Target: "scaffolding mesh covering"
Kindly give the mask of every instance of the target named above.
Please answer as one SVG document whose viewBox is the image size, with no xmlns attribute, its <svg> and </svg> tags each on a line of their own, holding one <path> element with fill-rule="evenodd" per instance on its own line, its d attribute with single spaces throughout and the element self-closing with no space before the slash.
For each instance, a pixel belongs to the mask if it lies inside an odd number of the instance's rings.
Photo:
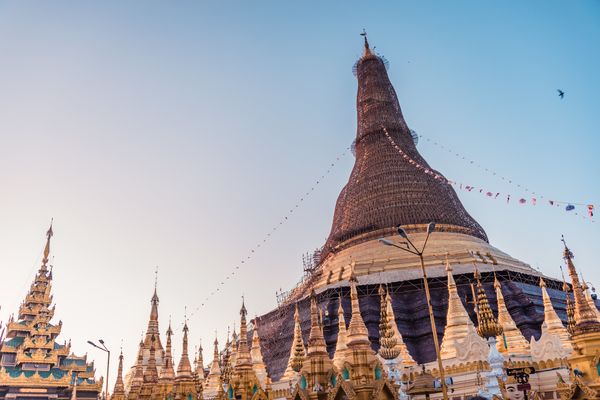
<svg viewBox="0 0 600 400">
<path fill-rule="evenodd" d="M 336 204 L 331 232 L 321 252 L 321 260 L 331 253 L 357 243 L 356 238 L 360 236 L 359 242 L 369 240 L 397 225 L 426 224 L 433 221 L 449 230 L 453 230 L 487 240 L 486 232 L 465 210 L 452 187 L 420 171 L 400 156 L 387 139 L 383 131 L 384 127 L 396 143 L 415 161 L 441 175 L 430 167 L 417 150 L 410 131 L 403 117 L 396 93 L 388 77 L 384 62 L 381 58 L 367 51 L 357 63 L 356 72 L 358 83 L 357 106 L 357 132 L 355 144 L 355 164 L 347 184 L 340 193 Z"/>
</svg>

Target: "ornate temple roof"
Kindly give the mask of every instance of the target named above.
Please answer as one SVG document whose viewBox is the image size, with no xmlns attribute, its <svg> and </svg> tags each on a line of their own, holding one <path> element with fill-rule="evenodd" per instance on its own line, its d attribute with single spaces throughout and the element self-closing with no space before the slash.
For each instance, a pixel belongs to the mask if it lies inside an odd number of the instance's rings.
<svg viewBox="0 0 600 400">
<path fill-rule="evenodd" d="M 50 225 L 44 249 L 42 263 L 26 296 L 19 308 L 18 320 L 11 319 L 7 326 L 6 339 L 0 343 L 0 398 L 3 391 L 22 387 L 37 388 L 52 388 L 59 391 L 59 397 L 69 397 L 66 393 L 72 390 L 75 383 L 80 392 L 98 393 L 101 389 L 102 381 L 96 381 L 94 375 L 95 371 L 93 363 L 88 362 L 86 356 L 77 356 L 72 353 L 70 343 L 59 344 L 57 340 L 62 328 L 62 322 L 51 324 L 55 309 L 52 303 L 51 285 L 53 277 L 52 268 L 48 266 L 51 240 L 54 233 Z"/>
<path fill-rule="evenodd" d="M 372 53 L 365 37 L 365 52 L 356 65 L 356 74 L 358 82 L 357 107 L 357 131 L 355 145 L 356 161 L 348 181 L 337 199 L 331 231 L 321 253 L 322 260 L 330 253 L 345 247 L 344 243 L 359 236 L 362 240 L 384 236 L 383 232 L 398 225 L 426 224 L 434 220 L 442 229 L 465 233 L 487 241 L 487 236 L 483 229 L 466 211 L 451 186 L 417 169 L 401 156 L 391 144 L 383 132 L 384 127 L 396 144 L 415 161 L 441 176 L 442 174 L 432 169 L 417 151 L 411 132 L 405 121 L 394 89 L 387 74 L 384 60 Z"/>
</svg>

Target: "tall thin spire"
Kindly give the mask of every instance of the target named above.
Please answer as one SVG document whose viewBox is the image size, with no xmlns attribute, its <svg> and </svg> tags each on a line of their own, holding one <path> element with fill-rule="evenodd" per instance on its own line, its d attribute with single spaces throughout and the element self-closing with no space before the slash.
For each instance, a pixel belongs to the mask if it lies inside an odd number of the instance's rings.
<svg viewBox="0 0 600 400">
<path fill-rule="evenodd" d="M 123 354 L 122 349 L 119 356 L 119 360 L 117 376 L 112 395 L 110 399 L 122 398 L 125 394 L 124 384 L 122 376 L 123 376 Z"/>
<path fill-rule="evenodd" d="M 50 245 L 51 239 L 53 235 L 53 220 L 51 220 L 51 223 L 49 228 L 46 234 L 47 238 L 44 250 L 44 254 L 42 262 L 42 269 L 46 270 L 45 269 L 49 259 L 50 249 Z"/>
<path fill-rule="evenodd" d="M 162 368 L 161 369 L 160 379 L 164 381 L 171 382 L 175 377 L 174 366 L 172 352 L 172 338 L 173 332 L 171 326 L 171 321 L 169 321 L 169 325 L 166 334 L 166 348 L 165 355 Z"/>
<path fill-rule="evenodd" d="M 342 300 L 340 295 L 339 299 L 338 312 L 338 330 L 336 346 L 333 361 L 334 365 L 340 370 L 341 370 L 344 364 L 345 357 L 344 353 L 347 348 L 347 330 L 345 321 L 344 312 L 342 305 Z"/>
<path fill-rule="evenodd" d="M 571 298 L 570 291 L 571 291 L 567 283 L 565 278 L 564 273 L 562 266 L 560 266 L 561 273 L 563 282 L 562 288 L 565 295 L 566 307 L 567 321 L 567 325 L 566 329 L 571 336 L 574 332 L 575 322 L 575 306 Z"/>
<path fill-rule="evenodd" d="M 177 370 L 177 378 L 192 378 L 192 370 L 188 354 L 188 333 L 189 329 L 187 325 L 187 317 L 183 329 L 182 352 L 181 358 Z"/>
<path fill-rule="evenodd" d="M 254 327 L 252 337 L 252 344 L 250 352 L 251 353 L 252 367 L 254 372 L 261 384 L 264 389 L 267 382 L 268 376 L 265 363 L 263 359 L 261 347 L 261 343 L 258 330 L 258 322 L 256 318 L 254 320 Z"/>
<path fill-rule="evenodd" d="M 600 332 L 600 322 L 586 300 L 578 275 L 572 260 L 574 258 L 573 254 L 567 246 L 563 236 L 564 252 L 564 258 L 567 264 L 568 270 L 570 276 L 573 289 L 575 304 L 575 321 L 574 334 L 581 334 L 591 332 Z"/>
<path fill-rule="evenodd" d="M 195 372 L 198 376 L 198 379 L 203 380 L 204 378 L 204 367 L 203 352 L 203 348 L 201 343 L 201 341 L 198 349 L 195 367 Z"/>
<path fill-rule="evenodd" d="M 350 277 L 350 289 L 352 309 L 352 316 L 348 328 L 348 339 L 347 344 L 348 348 L 367 345 L 370 346 L 370 342 L 367 329 L 361 314 L 359 300 L 357 290 L 357 283 L 358 281 L 353 270 Z"/>
<path fill-rule="evenodd" d="M 311 328 L 309 336 L 308 345 L 307 356 L 320 355 L 327 354 L 326 344 L 321 327 L 319 317 L 319 311 L 317 306 L 316 295 L 313 289 L 310 296 L 311 308 Z"/>
<path fill-rule="evenodd" d="M 155 341 L 155 350 L 162 356 L 163 347 L 160 338 L 159 324 L 158 317 L 158 312 L 159 298 L 157 292 L 157 283 L 158 269 L 156 268 L 155 272 L 154 289 L 153 294 L 151 298 L 151 310 L 148 322 L 148 324 L 144 341 L 144 348 L 148 351 L 151 345 L 152 337 L 154 337 Z"/>
<path fill-rule="evenodd" d="M 247 311 L 243 297 L 242 306 L 240 310 L 240 333 L 237 351 L 236 356 L 236 364 L 241 366 L 242 365 L 251 365 L 252 362 L 248 345 L 247 339 L 248 335 L 247 330 L 247 319 L 246 321 Z"/>
</svg>

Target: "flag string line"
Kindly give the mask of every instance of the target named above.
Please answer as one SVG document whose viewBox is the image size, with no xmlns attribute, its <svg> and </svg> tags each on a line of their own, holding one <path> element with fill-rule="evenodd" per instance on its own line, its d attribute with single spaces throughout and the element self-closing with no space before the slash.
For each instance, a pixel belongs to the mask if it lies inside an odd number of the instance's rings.
<svg viewBox="0 0 600 400">
<path fill-rule="evenodd" d="M 342 159 L 352 150 L 350 145 L 328 165 L 327 170 L 317 179 L 315 180 L 310 189 L 301 195 L 293 206 L 284 214 L 283 218 L 268 231 L 261 241 L 260 241 L 250 249 L 245 257 L 232 267 L 229 274 L 225 276 L 223 280 L 218 283 L 216 288 L 206 295 L 199 306 L 192 310 L 188 317 L 189 320 L 204 307 L 209 300 L 220 292 L 227 282 L 233 279 L 242 266 L 249 262 L 260 248 L 264 246 L 281 227 L 290 220 L 294 213 L 305 201 L 331 172 L 338 163 Z"/>
<path fill-rule="evenodd" d="M 493 176 L 497 177 L 515 187 L 523 190 L 532 195 L 537 195 L 541 199 L 545 199 L 545 196 L 537 193 L 526 186 L 516 182 L 491 169 L 484 167 L 478 162 L 440 143 L 421 134 L 418 134 L 418 137 L 423 139 L 444 151 L 446 151 L 450 154 L 464 161 Z M 590 204 L 562 201 L 555 200 L 554 203 L 587 206 Z"/>
<path fill-rule="evenodd" d="M 413 159 L 397 145 L 385 127 L 381 127 L 388 141 L 410 165 L 430 176 L 442 183 L 458 187 L 462 190 L 469 192 L 477 192 L 483 194 L 488 198 L 497 199 L 502 193 L 490 191 L 483 188 L 465 184 L 445 178 L 444 176 L 431 169 L 425 165 L 421 164 Z M 581 217 L 585 220 L 594 223 L 593 214 L 595 207 L 593 204 L 587 204 L 587 216 L 575 211 L 575 204 L 584 205 L 580 203 L 574 203 L 551 200 L 547 200 L 548 205 L 558 207 L 566 204 L 565 210 L 574 215 Z M 522 205 L 526 204 L 537 205 L 537 199 L 547 199 L 543 196 L 539 195 L 534 192 L 527 190 L 529 193 L 537 196 L 530 199 L 521 198 L 517 202 Z M 511 198 L 511 194 L 506 194 L 506 204 L 510 203 Z M 512 184 L 512 180 L 509 180 L 501 175 L 498 176 Z M 491 171 L 489 169 L 479 166 L 487 171 Z M 454 154 L 460 156 L 459 152 Z M 497 173 L 492 171 L 493 175 Z M 523 188 L 520 184 L 519 187 Z"/>
</svg>

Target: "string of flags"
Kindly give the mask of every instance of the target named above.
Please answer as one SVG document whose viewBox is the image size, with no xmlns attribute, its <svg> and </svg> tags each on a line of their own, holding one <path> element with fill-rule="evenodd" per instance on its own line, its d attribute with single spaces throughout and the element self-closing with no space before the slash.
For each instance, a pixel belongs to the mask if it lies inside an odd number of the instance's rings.
<svg viewBox="0 0 600 400">
<path fill-rule="evenodd" d="M 497 177 L 509 184 L 527 192 L 531 195 L 537 196 L 533 202 L 537 201 L 537 199 L 546 199 L 544 195 L 538 194 L 526 186 L 516 182 L 491 169 L 483 166 L 476 161 L 471 159 L 464 155 L 457 152 L 434 140 L 419 134 L 418 137 L 423 139 L 437 147 L 447 152 L 487 173 Z M 548 200 L 550 205 L 565 205 L 565 210 L 570 211 L 575 209 L 575 206 L 581 206 L 587 208 L 589 217 L 593 216 L 594 208 L 595 208 L 593 204 L 589 204 L 569 202 L 550 200 Z"/>
<path fill-rule="evenodd" d="M 408 163 L 426 174 L 443 183 L 451 185 L 468 192 L 473 192 L 482 194 L 488 198 L 494 199 L 505 198 L 507 205 L 513 200 L 522 205 L 531 205 L 536 206 L 538 202 L 543 200 L 547 205 L 555 207 L 564 207 L 564 210 L 591 222 L 596 222 L 593 219 L 595 209 L 595 205 L 591 204 L 585 204 L 551 200 L 546 199 L 543 195 L 540 195 L 519 184 L 517 186 L 530 193 L 531 197 L 515 197 L 510 194 L 503 194 L 499 192 L 487 190 L 481 187 L 477 187 L 450 180 L 433 170 L 413 159 L 397 145 L 384 126 L 382 129 L 387 139 L 390 143 Z M 462 158 L 493 174 L 498 176 L 507 182 L 513 184 L 512 180 L 509 179 L 477 164 L 463 156 Z M 460 153 L 455 153 L 448 149 L 452 153 L 461 158 Z M 447 149 L 447 148 L 435 142 L 437 146 Z M 585 207 L 583 212 L 579 211 L 581 207 Z"/>
<path fill-rule="evenodd" d="M 313 184 L 306 192 L 302 194 L 296 202 L 285 214 L 281 220 L 270 229 L 263 239 L 250 249 L 246 256 L 240 260 L 238 264 L 234 265 L 231 269 L 230 273 L 223 278 L 217 285 L 215 289 L 206 295 L 199 306 L 192 310 L 188 317 L 193 317 L 195 313 L 205 306 L 210 299 L 220 292 L 224 285 L 236 275 L 240 268 L 249 262 L 260 248 L 263 247 L 282 226 L 291 219 L 294 213 L 315 190 L 331 172 L 341 159 L 343 159 L 351 149 L 350 145 L 330 163 L 327 169 Z"/>
</svg>

